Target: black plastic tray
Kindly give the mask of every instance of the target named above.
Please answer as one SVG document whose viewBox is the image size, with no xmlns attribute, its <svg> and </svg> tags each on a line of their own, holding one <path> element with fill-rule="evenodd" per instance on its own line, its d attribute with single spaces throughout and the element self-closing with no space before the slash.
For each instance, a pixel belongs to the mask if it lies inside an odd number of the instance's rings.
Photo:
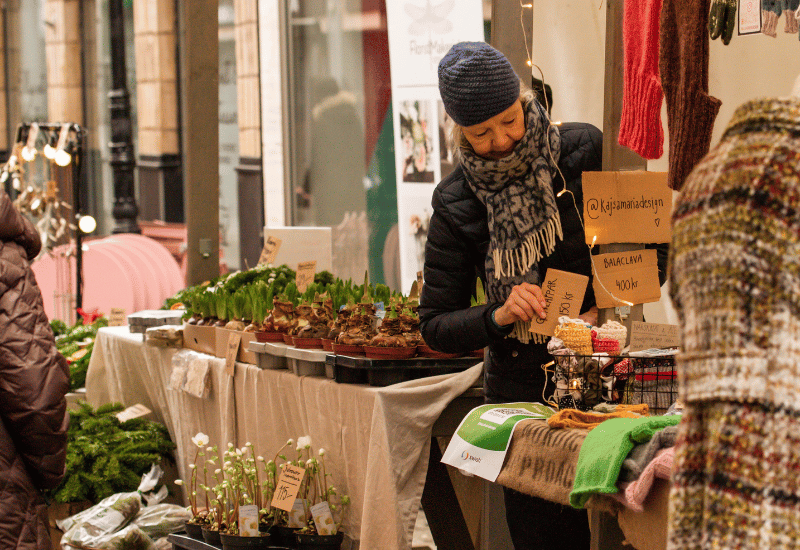
<svg viewBox="0 0 800 550">
<path fill-rule="evenodd" d="M 430 358 L 416 357 L 408 359 L 378 359 L 341 355 L 327 355 L 326 360 L 326 374 L 339 383 L 368 384 L 372 386 L 386 386 L 405 381 L 442 374 L 449 374 L 465 370 L 482 361 L 482 358 L 468 356 L 456 358 Z"/>
</svg>

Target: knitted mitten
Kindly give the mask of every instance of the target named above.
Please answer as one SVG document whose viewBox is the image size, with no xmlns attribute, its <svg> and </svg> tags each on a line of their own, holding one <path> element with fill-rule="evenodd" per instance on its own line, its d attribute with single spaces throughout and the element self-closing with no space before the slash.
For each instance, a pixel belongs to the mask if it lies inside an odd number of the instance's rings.
<svg viewBox="0 0 800 550">
<path fill-rule="evenodd" d="M 781 0 L 762 0 L 762 16 L 763 22 L 762 29 L 762 33 L 773 38 L 777 37 L 777 29 L 778 19 L 781 13 Z"/>
<path fill-rule="evenodd" d="M 737 0 L 712 0 L 709 18 L 708 26 L 710 38 L 713 40 L 720 37 L 723 44 L 728 45 L 732 37 L 735 25 L 737 12 Z"/>
<path fill-rule="evenodd" d="M 795 12 L 800 6 L 800 0 L 782 0 L 782 7 L 785 18 L 785 22 L 784 33 L 797 34 L 800 29 L 797 18 L 795 16 Z"/>
</svg>

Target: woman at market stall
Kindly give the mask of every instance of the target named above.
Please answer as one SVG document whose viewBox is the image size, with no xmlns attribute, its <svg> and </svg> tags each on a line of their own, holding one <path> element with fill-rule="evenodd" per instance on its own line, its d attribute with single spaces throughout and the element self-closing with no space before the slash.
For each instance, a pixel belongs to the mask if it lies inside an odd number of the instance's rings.
<svg viewBox="0 0 800 550">
<path fill-rule="evenodd" d="M 452 173 L 440 182 L 435 191 L 425 255 L 424 283 L 419 310 L 423 337 L 428 346 L 444 352 L 460 352 L 489 346 L 485 359 L 484 387 L 487 403 L 542 401 L 546 378 L 540 366 L 549 361 L 545 339 L 529 332 L 531 319 L 546 317 L 546 303 L 540 286 L 548 267 L 591 276 L 591 262 L 580 219 L 582 171 L 601 169 L 602 136 L 598 129 L 588 124 L 553 124 L 531 91 L 525 89 L 504 54 L 482 42 L 467 42 L 454 45 L 438 65 L 439 87 L 446 112 L 456 124 L 452 136 L 458 164 Z M 578 550 L 590 547 L 587 513 L 505 488 L 507 522 L 516 549 Z M 592 290 L 588 287 L 581 310 L 583 318 L 594 325 L 597 313 Z M 470 308 L 470 299 L 475 293 L 476 276 L 484 281 L 488 303 Z"/>
<path fill-rule="evenodd" d="M 36 257 L 41 247 L 41 241 L 35 227 L 15 209 L 7 193 L 0 190 L 0 317 L 3 321 L 0 339 L 0 547 L 28 550 L 43 550 L 51 548 L 47 507 L 41 491 L 56 487 L 63 477 L 66 455 L 68 418 L 65 395 L 69 387 L 69 371 L 65 360 L 56 349 L 53 334 L 44 311 L 41 294 L 29 262 Z"/>
</svg>

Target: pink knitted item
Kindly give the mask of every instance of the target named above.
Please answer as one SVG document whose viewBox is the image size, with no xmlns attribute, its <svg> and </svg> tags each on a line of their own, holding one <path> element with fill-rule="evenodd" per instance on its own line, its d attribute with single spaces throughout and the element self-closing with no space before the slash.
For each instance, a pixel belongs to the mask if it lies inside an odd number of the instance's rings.
<svg viewBox="0 0 800 550">
<path fill-rule="evenodd" d="M 621 491 L 613 495 L 614 498 L 630 509 L 637 512 L 644 512 L 643 504 L 652 486 L 655 477 L 666 479 L 670 478 L 674 456 L 674 447 L 668 447 L 657 452 L 654 458 L 644 469 L 638 479 L 632 482 L 620 484 Z"/>
<path fill-rule="evenodd" d="M 622 380 L 627 379 L 630 374 L 634 370 L 632 365 L 629 359 L 625 359 L 614 365 L 613 373 L 618 379 Z"/>
<path fill-rule="evenodd" d="M 592 341 L 592 345 L 594 353 L 606 353 L 610 355 L 618 355 L 620 350 L 620 344 L 616 339 L 608 338 L 598 338 L 596 330 L 592 330 L 591 333 Z"/>
<path fill-rule="evenodd" d="M 646 159 L 659 159 L 663 154 L 664 135 L 660 117 L 663 95 L 659 74 L 659 22 L 662 0 L 638 0 L 624 3 L 623 25 L 624 75 L 622 109 L 618 140 L 620 145 L 625 146 Z"/>
</svg>

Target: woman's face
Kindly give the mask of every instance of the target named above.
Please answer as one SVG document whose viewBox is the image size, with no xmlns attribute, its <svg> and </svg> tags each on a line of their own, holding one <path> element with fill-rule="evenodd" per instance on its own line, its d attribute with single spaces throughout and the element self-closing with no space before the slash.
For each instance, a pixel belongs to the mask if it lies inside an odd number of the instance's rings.
<svg viewBox="0 0 800 550">
<path fill-rule="evenodd" d="M 462 128 L 463 135 L 471 145 L 476 154 L 485 158 L 497 160 L 508 156 L 525 133 L 525 114 L 519 99 L 511 107 L 482 123 Z"/>
</svg>

